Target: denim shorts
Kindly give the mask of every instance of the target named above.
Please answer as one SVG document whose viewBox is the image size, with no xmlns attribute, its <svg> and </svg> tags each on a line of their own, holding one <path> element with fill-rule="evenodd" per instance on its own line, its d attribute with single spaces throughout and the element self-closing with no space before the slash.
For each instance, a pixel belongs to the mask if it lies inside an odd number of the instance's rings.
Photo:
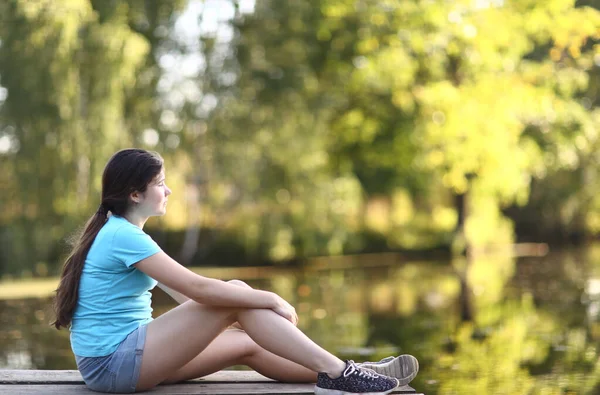
<svg viewBox="0 0 600 395">
<path fill-rule="evenodd" d="M 146 337 L 147 325 L 143 325 L 129 334 L 126 338 L 118 347 L 116 351 L 109 355 L 98 357 L 81 357 L 76 355 L 76 362 L 79 370 L 88 388 L 95 391 L 109 393 L 134 393 L 139 377 L 144 346 Z"/>
</svg>

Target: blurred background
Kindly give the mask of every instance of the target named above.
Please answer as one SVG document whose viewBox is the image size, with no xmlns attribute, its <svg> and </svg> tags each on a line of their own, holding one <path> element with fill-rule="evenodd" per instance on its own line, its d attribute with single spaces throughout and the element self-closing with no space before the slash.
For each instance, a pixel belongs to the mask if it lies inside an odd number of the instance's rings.
<svg viewBox="0 0 600 395">
<path fill-rule="evenodd" d="M 292 0 L 1 0 L 0 11 L 0 369 L 75 369 L 67 332 L 51 330 L 51 298 L 70 239 L 99 206 L 101 170 L 115 151 L 132 146 L 155 150 L 165 158 L 167 182 L 173 191 L 166 216 L 149 220 L 145 229 L 169 255 L 198 273 L 224 279 L 239 278 L 252 285 L 278 292 L 298 308 L 301 328 L 313 339 L 342 358 L 377 359 L 390 354 L 411 353 L 421 360 L 421 372 L 412 385 L 427 394 L 600 394 L 600 33 L 600 0 Z M 174 306 L 158 289 L 153 300 L 156 316 Z"/>
</svg>

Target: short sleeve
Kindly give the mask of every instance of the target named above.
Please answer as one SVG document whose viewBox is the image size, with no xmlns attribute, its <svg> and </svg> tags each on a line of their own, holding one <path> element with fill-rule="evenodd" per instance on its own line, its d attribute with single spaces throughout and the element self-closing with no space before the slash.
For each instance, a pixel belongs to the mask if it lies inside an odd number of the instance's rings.
<svg viewBox="0 0 600 395">
<path fill-rule="evenodd" d="M 153 239 L 141 229 L 133 225 L 131 226 L 123 226 L 118 229 L 113 236 L 112 249 L 116 259 L 122 262 L 127 268 L 136 263 L 161 251 L 161 249 Z"/>
</svg>

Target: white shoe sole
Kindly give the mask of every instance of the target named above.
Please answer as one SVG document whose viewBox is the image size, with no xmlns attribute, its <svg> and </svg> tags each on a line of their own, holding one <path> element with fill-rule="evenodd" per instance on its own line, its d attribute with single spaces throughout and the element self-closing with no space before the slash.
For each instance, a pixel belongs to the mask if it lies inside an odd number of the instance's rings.
<svg viewBox="0 0 600 395">
<path fill-rule="evenodd" d="M 361 364 L 358 366 L 370 369 L 380 374 L 387 376 L 396 378 L 399 382 L 400 387 L 406 385 L 412 381 L 416 376 L 419 370 L 418 360 L 412 355 L 404 354 L 406 355 L 401 355 L 386 363 L 378 364 Z"/>
<path fill-rule="evenodd" d="M 318 387 L 315 386 L 314 393 L 317 395 L 383 395 L 388 394 L 398 387 L 382 392 L 376 392 L 360 393 L 341 391 L 339 390 L 325 389 Z"/>
</svg>

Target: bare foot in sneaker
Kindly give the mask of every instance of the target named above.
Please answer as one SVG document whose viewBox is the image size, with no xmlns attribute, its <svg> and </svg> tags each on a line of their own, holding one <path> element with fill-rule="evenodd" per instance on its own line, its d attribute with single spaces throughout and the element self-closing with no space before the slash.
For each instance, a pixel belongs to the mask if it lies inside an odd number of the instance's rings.
<svg viewBox="0 0 600 395">
<path fill-rule="evenodd" d="M 412 355 L 405 354 L 397 357 L 387 357 L 377 362 L 366 362 L 358 364 L 358 367 L 370 369 L 380 374 L 397 378 L 400 386 L 408 385 L 416 376 L 419 370 L 418 360 Z"/>
<path fill-rule="evenodd" d="M 381 375 L 371 370 L 358 367 L 352 360 L 346 361 L 346 367 L 340 376 L 336 378 L 332 378 L 326 373 L 318 373 L 317 383 L 314 390 L 316 395 L 351 395 L 360 394 L 381 395 L 387 394 L 399 386 L 397 379 Z"/>
</svg>

